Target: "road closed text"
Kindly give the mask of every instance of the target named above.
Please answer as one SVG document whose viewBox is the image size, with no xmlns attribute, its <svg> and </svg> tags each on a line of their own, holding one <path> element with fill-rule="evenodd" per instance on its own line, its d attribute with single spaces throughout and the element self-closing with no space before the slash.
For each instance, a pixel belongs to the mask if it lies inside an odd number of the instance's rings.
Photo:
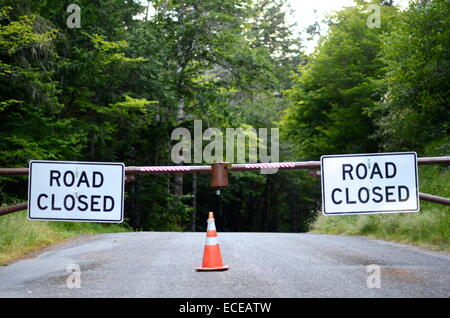
<svg viewBox="0 0 450 318">
<path fill-rule="evenodd" d="M 418 211 L 418 185 L 417 180 L 416 157 L 415 153 L 394 153 L 390 154 L 322 156 L 321 160 L 322 168 L 322 190 L 323 210 L 324 214 L 382 213 L 387 212 L 413 212 Z"/>
<path fill-rule="evenodd" d="M 103 184 L 105 178 L 101 171 L 93 171 L 88 174 L 85 170 L 79 173 L 69 170 L 62 172 L 58 170 L 49 170 L 49 188 L 57 188 L 64 187 L 73 189 L 74 194 L 61 194 L 62 198 L 57 194 L 52 194 L 42 193 L 37 195 L 37 205 L 40 210 L 44 210 L 61 211 L 63 208 L 67 211 L 71 211 L 75 210 L 81 212 L 87 211 L 96 212 L 110 212 L 114 209 L 115 203 L 114 197 L 107 195 L 96 195 L 92 194 L 86 195 L 77 193 L 77 190 L 81 187 L 88 189 L 100 188 Z"/>
<path fill-rule="evenodd" d="M 331 192 L 331 199 L 335 205 L 346 204 L 355 204 L 358 202 L 364 204 L 368 204 L 370 200 L 375 203 L 390 202 L 404 202 L 408 200 L 410 195 L 410 189 L 405 185 L 387 185 L 385 186 L 374 186 L 370 188 L 362 186 L 358 188 L 356 187 L 334 188 Z M 341 167 L 343 181 L 358 179 L 360 180 L 369 179 L 373 182 L 378 180 L 395 178 L 397 171 L 397 167 L 395 163 L 386 161 L 382 167 L 376 162 L 372 165 L 364 163 L 359 163 L 355 165 L 343 163 Z"/>
<path fill-rule="evenodd" d="M 111 222 L 121 222 L 123 218 L 123 192 L 124 164 L 99 163 L 45 161 L 30 161 L 29 193 L 29 219 L 42 219 L 76 221 Z"/>
</svg>

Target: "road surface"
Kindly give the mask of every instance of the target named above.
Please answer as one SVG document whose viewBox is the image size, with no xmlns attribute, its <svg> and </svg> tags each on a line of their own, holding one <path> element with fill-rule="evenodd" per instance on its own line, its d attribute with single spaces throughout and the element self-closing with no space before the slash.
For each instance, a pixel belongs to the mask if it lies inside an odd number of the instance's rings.
<svg viewBox="0 0 450 318">
<path fill-rule="evenodd" d="M 0 268 L 0 297 L 161 297 L 175 298 L 222 297 L 226 298 L 257 297 L 279 298 L 284 297 L 450 297 L 450 255 L 427 251 L 409 246 L 366 238 L 313 234 L 279 233 L 219 233 L 219 240 L 225 265 L 230 265 L 230 270 L 222 272 L 196 272 L 195 268 L 201 265 L 205 233 L 137 232 L 133 233 L 103 234 L 53 247 L 34 258 L 22 260 Z M 67 271 L 68 266 L 80 266 L 79 281 L 69 279 L 70 283 L 79 282 L 79 288 L 68 288 L 67 281 L 72 272 Z M 368 288 L 367 281 L 374 282 L 376 271 L 367 271 L 367 265 L 378 264 L 380 271 L 380 288 Z"/>
</svg>

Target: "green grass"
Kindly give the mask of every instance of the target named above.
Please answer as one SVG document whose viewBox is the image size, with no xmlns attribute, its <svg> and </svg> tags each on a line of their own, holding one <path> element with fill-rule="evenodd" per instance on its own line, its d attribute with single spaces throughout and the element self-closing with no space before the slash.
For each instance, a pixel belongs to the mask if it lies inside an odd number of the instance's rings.
<svg viewBox="0 0 450 318">
<path fill-rule="evenodd" d="M 313 225 L 311 232 L 333 234 L 356 235 L 368 236 L 375 238 L 417 245 L 441 250 L 450 251 L 450 207 L 433 203 L 421 201 L 421 207 L 420 212 L 414 213 L 383 214 L 371 215 L 329 216 L 320 215 L 317 220 Z M 430 166 L 419 166 L 419 186 L 420 192 L 446 197 L 450 197 L 450 167 L 447 165 L 434 165 Z"/>
<path fill-rule="evenodd" d="M 0 265 L 4 265 L 29 253 L 80 235 L 129 231 L 130 229 L 122 225 L 76 222 L 58 222 L 32 221 L 28 220 L 26 211 L 22 211 L 0 217 Z"/>
</svg>

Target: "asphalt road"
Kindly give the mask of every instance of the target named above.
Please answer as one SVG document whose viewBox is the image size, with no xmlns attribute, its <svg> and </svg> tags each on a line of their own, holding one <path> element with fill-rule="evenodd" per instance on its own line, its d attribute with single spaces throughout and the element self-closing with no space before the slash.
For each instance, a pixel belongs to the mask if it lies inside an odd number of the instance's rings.
<svg viewBox="0 0 450 318">
<path fill-rule="evenodd" d="M 0 297 L 188 297 L 218 297 L 233 298 L 248 297 L 288 298 L 305 297 L 450 297 L 450 255 L 427 251 L 409 246 L 365 238 L 312 234 L 264 233 L 219 233 L 219 240 L 225 265 L 230 265 L 230 270 L 222 272 L 196 272 L 195 268 L 201 265 L 205 233 L 138 232 L 134 233 L 105 234 L 56 246 L 31 259 L 22 260 L 0 268 Z M 80 268 L 81 288 L 68 288 L 66 282 L 70 274 L 66 269 L 71 263 Z M 368 288 L 367 280 L 374 272 L 366 272 L 369 264 L 377 264 L 380 269 L 380 288 Z"/>
</svg>

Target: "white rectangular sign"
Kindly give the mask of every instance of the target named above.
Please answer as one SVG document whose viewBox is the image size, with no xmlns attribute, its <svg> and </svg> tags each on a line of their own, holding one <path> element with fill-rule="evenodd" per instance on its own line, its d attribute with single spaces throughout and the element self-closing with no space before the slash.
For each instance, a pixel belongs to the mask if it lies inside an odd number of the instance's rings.
<svg viewBox="0 0 450 318">
<path fill-rule="evenodd" d="M 417 164 L 417 154 L 413 152 L 405 152 L 403 153 L 389 153 L 342 155 L 327 155 L 321 157 L 322 208 L 323 214 L 328 215 L 384 213 L 407 212 L 419 212 L 419 198 Z"/>
<path fill-rule="evenodd" d="M 50 220 L 119 223 L 123 221 L 124 183 L 125 168 L 123 163 L 66 162 L 62 161 L 52 161 L 32 160 L 29 164 L 28 209 L 28 219 L 33 220 Z"/>
</svg>

